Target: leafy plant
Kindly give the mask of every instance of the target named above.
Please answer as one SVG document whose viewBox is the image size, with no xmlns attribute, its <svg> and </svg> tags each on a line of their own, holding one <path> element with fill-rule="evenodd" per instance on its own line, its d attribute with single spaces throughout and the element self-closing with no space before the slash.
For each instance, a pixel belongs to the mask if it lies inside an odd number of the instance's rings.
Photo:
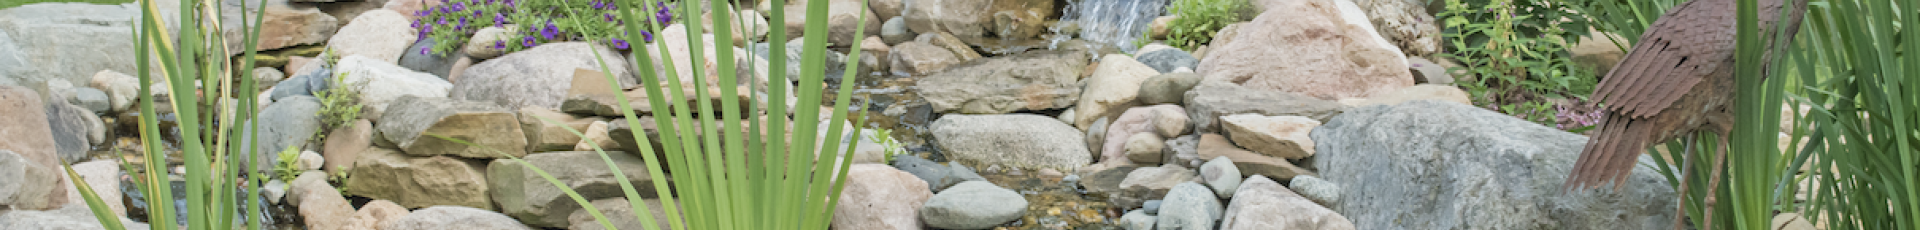
<svg viewBox="0 0 1920 230">
<path fill-rule="evenodd" d="M 433 39 L 435 43 L 431 50 L 424 48 L 419 53 L 445 55 L 463 47 L 475 32 L 486 27 L 502 27 L 513 26 L 517 32 L 507 40 L 493 41 L 493 48 L 506 50 L 510 52 L 531 48 L 540 44 L 556 42 L 595 40 L 622 50 L 630 49 L 622 25 L 629 21 L 642 21 L 656 23 L 670 23 L 677 21 L 669 6 L 664 2 L 643 5 L 623 4 L 619 0 L 570 1 L 562 0 L 442 0 L 443 5 L 412 12 L 417 18 L 411 25 L 419 31 L 419 39 Z M 652 17 L 627 20 L 616 16 L 623 5 L 635 7 L 652 13 Z M 641 31 L 643 39 L 630 41 L 652 41 L 651 31 Z"/>
<path fill-rule="evenodd" d="M 1247 20 L 1253 8 L 1247 0 L 1175 0 L 1168 9 L 1176 18 L 1168 24 L 1167 44 L 1187 50 L 1192 50 L 1213 40 L 1213 36 L 1226 25 Z"/>
<path fill-rule="evenodd" d="M 345 182 L 350 178 L 349 170 L 341 170 L 329 176 L 328 181 L 333 184 L 337 191 L 343 194 L 351 194 L 349 188 Z"/>
<path fill-rule="evenodd" d="M 300 172 L 299 167 L 301 163 L 299 158 L 300 150 L 295 146 L 288 146 L 286 149 L 279 152 L 273 168 L 275 179 L 287 182 L 292 182 Z"/>
<path fill-rule="evenodd" d="M 1438 14 L 1448 31 L 1444 35 L 1456 49 L 1440 55 L 1458 60 L 1465 66 L 1452 68 L 1450 72 L 1463 71 L 1472 77 L 1460 83 L 1478 104 L 1543 124 L 1556 124 L 1556 113 L 1548 99 L 1565 99 L 1577 103 L 1593 90 L 1597 80 L 1593 72 L 1575 65 L 1571 58 L 1570 43 L 1587 32 L 1583 18 L 1566 23 L 1551 21 L 1563 18 L 1579 18 L 1578 14 L 1555 11 L 1546 14 L 1542 9 L 1569 10 L 1567 5 L 1551 1 L 1516 2 L 1510 0 L 1470 3 L 1465 0 L 1447 0 L 1446 10 Z M 1569 28 L 1567 24 L 1578 24 L 1577 29 Z"/>
<path fill-rule="evenodd" d="M 1806 213 L 1813 221 L 1830 223 L 1830 229 L 1920 229 L 1920 132 L 1920 116 L 1914 116 L 1920 109 L 1920 89 L 1915 87 L 1920 81 L 1920 59 L 1912 55 L 1920 52 L 1920 31 L 1915 31 L 1913 25 L 1920 25 L 1920 16 L 1911 1 L 1864 0 L 1860 1 L 1821 1 L 1809 3 L 1804 33 L 1790 56 L 1795 62 L 1781 66 L 1794 70 L 1782 72 L 1799 75 L 1800 88 L 1790 89 L 1796 102 L 1814 105 L 1799 119 L 1794 131 L 1810 139 L 1791 165 L 1797 166 L 1811 153 L 1814 180 Z M 1767 205 L 1742 199 L 1744 209 Z M 1755 182 L 1741 179 L 1735 184 Z"/>
<path fill-rule="evenodd" d="M 870 141 L 878 143 L 885 148 L 883 154 L 883 162 L 892 163 L 895 156 L 902 153 L 901 149 L 904 145 L 898 142 L 891 137 L 891 130 L 883 128 L 875 128 L 875 134 L 866 138 Z"/>
<path fill-rule="evenodd" d="M 352 125 L 361 115 L 363 107 L 360 102 L 361 98 L 358 92 L 361 85 L 349 84 L 343 82 L 348 73 L 342 72 L 329 79 L 329 86 L 326 90 L 314 91 L 313 95 L 319 99 L 321 107 L 318 112 L 321 122 L 321 127 L 313 139 L 324 139 L 327 131 Z"/>
</svg>

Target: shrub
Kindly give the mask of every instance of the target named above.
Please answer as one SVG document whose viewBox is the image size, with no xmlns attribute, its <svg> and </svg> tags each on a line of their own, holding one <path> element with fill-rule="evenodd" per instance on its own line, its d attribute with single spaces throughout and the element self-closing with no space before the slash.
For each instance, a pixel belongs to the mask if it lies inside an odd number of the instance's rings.
<svg viewBox="0 0 1920 230">
<path fill-rule="evenodd" d="M 1547 0 L 1496 0 L 1471 3 L 1460 0 L 1448 0 L 1445 11 L 1439 14 L 1447 31 L 1444 35 L 1453 47 L 1452 52 L 1441 55 L 1459 60 L 1465 65 L 1449 71 L 1463 71 L 1472 76 L 1461 83 L 1479 105 L 1543 124 L 1558 125 L 1567 117 L 1580 115 L 1589 111 L 1557 109 L 1555 101 L 1574 104 L 1582 104 L 1597 82 L 1596 73 L 1578 66 L 1571 60 L 1570 41 L 1576 41 L 1588 32 L 1586 19 L 1569 5 Z M 1562 127 L 1564 129 L 1579 129 L 1585 126 Z"/>
<path fill-rule="evenodd" d="M 552 42 L 595 40 L 621 50 L 630 49 L 623 35 L 625 21 L 615 15 L 621 7 L 613 0 L 570 1 L 560 0 L 438 0 L 444 2 L 439 6 L 412 12 L 417 19 L 411 25 L 418 30 L 419 39 L 433 39 L 435 45 L 429 50 L 424 48 L 416 52 L 444 55 L 462 48 L 476 31 L 486 27 L 497 27 L 516 26 L 520 33 L 509 36 L 512 40 L 494 41 L 493 47 L 513 52 Z M 663 1 L 650 7 L 640 4 L 643 10 L 654 14 L 648 20 L 664 24 L 676 21 L 671 7 Z M 651 32 L 640 31 L 647 42 L 652 40 Z"/>
<path fill-rule="evenodd" d="M 1208 44 L 1219 30 L 1230 24 L 1247 20 L 1252 8 L 1247 0 L 1175 0 L 1168 10 L 1172 12 L 1176 18 L 1168 24 L 1167 44 L 1187 50 L 1192 50 L 1202 45 Z"/>
<path fill-rule="evenodd" d="M 357 92 L 356 85 L 345 84 L 343 80 L 347 74 L 343 72 L 329 79 L 329 88 L 325 90 L 312 92 L 319 99 L 321 107 L 318 114 L 322 122 L 320 128 L 314 139 L 323 140 L 326 132 L 342 127 L 348 126 L 358 119 L 363 107 L 360 103 L 361 98 Z"/>
</svg>

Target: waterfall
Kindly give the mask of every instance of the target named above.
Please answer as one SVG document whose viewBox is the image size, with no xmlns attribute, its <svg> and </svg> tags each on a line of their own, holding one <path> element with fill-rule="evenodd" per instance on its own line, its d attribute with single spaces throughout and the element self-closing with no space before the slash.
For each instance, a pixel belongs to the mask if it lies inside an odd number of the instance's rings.
<svg viewBox="0 0 1920 230">
<path fill-rule="evenodd" d="M 1117 47 L 1129 54 L 1138 48 L 1134 43 L 1148 28 L 1153 19 L 1163 14 L 1168 0 L 1071 0 L 1063 11 L 1061 22 L 1078 26 L 1078 38 L 1094 43 Z M 1063 32 L 1061 27 L 1057 26 L 1052 30 L 1057 33 Z"/>
</svg>

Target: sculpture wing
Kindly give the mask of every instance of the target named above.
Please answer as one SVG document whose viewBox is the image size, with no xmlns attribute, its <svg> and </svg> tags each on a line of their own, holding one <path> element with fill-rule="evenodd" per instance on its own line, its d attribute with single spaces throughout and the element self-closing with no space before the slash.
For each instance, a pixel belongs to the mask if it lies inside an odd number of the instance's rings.
<svg viewBox="0 0 1920 230">
<path fill-rule="evenodd" d="M 1616 114 L 1638 119 L 1650 117 L 1671 105 L 1721 65 L 1731 63 L 1735 38 L 1735 11 L 1730 1 L 1689 1 L 1673 8 L 1651 25 L 1629 52 L 1599 83 L 1592 99 L 1606 103 L 1606 109 Z"/>
</svg>

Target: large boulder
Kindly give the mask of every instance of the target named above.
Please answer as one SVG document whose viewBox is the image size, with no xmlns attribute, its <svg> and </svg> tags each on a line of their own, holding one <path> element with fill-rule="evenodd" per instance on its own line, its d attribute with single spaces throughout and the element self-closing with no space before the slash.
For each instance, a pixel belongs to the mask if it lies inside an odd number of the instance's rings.
<svg viewBox="0 0 1920 230">
<path fill-rule="evenodd" d="M 5 226 L 10 230 L 66 230 L 89 229 L 106 229 L 100 223 L 100 219 L 94 215 L 89 208 L 83 205 L 70 205 L 63 208 L 43 211 L 27 210 L 16 210 L 0 213 L 0 226 Z M 149 229 L 148 224 L 134 221 L 125 217 L 118 217 L 122 227 L 129 229 Z"/>
<path fill-rule="evenodd" d="M 63 101 L 53 101 L 45 105 L 47 122 L 56 145 L 57 154 L 63 162 L 78 162 L 84 159 L 91 148 L 88 141 L 90 129 L 102 129 L 106 127 L 93 127 L 88 118 L 98 119 L 93 112 L 81 107 L 69 104 Z"/>
<path fill-rule="evenodd" d="M 257 134 L 244 136 L 259 139 L 258 145 L 253 145 L 248 142 L 241 143 L 251 146 L 257 146 L 254 153 L 259 161 L 253 162 L 256 170 L 267 171 L 269 175 L 273 174 L 271 169 L 278 158 L 277 154 L 290 148 L 299 149 L 303 148 L 320 128 L 321 124 L 320 117 L 316 114 L 322 109 L 318 99 L 310 96 L 293 96 L 268 105 L 258 115 L 255 121 L 258 125 Z"/>
<path fill-rule="evenodd" d="M 46 82 L 56 79 L 74 83 L 89 82 L 92 73 L 108 70 L 130 74 L 136 70 L 132 28 L 139 9 L 129 5 L 100 5 L 76 3 L 51 3 L 26 5 L 0 10 L 0 85 L 25 86 L 46 95 Z"/>
<path fill-rule="evenodd" d="M 1161 74 L 1150 67 L 1124 55 L 1110 54 L 1103 57 L 1087 82 L 1076 109 L 1075 127 L 1086 128 L 1097 118 L 1118 116 L 1128 108 L 1138 104 L 1136 100 L 1142 83 L 1149 78 Z"/>
<path fill-rule="evenodd" d="M 43 165 L 16 152 L 0 148 L 0 207 L 10 207 L 14 209 L 39 210 L 55 208 L 68 202 L 65 189 L 61 185 L 63 176 L 55 166 Z M 60 193 L 61 200 L 52 200 L 56 192 Z"/>
<path fill-rule="evenodd" d="M 929 227 L 948 229 L 985 229 L 1015 220 L 1025 214 L 1028 204 L 1025 198 L 1018 193 L 983 181 L 971 181 L 959 184 L 929 198 L 919 211 L 919 215 Z"/>
<path fill-rule="evenodd" d="M 1264 176 L 1256 175 L 1247 180 L 1235 193 L 1236 197 L 1228 204 L 1220 229 L 1227 230 L 1284 229 L 1311 229 L 1344 230 L 1356 229 L 1350 220 L 1332 211 L 1294 193 L 1273 180 Z"/>
<path fill-rule="evenodd" d="M 257 45 L 258 50 L 272 50 L 300 45 L 317 44 L 328 40 L 340 27 L 340 21 L 333 16 L 325 13 L 316 7 L 305 5 L 294 5 L 288 4 L 284 1 L 269 1 L 265 9 L 264 19 L 259 27 L 260 33 Z"/>
<path fill-rule="evenodd" d="M 895 229 L 904 230 L 919 229 L 922 224 L 918 214 L 923 204 L 934 195 L 919 178 L 912 174 L 882 164 L 857 164 L 850 166 L 846 184 L 831 223 L 835 229 L 849 229 L 872 230 Z"/>
<path fill-rule="evenodd" d="M 1083 53 L 1062 51 L 1025 53 L 1007 57 L 988 58 L 963 64 L 918 80 L 919 94 L 934 106 L 935 112 L 947 113 L 996 114 L 1025 110 L 1044 110 L 1071 107 L 1080 95 L 1079 77 L 1088 61 Z"/>
<path fill-rule="evenodd" d="M 461 76 L 452 77 L 458 80 L 450 91 L 449 97 L 456 99 L 489 102 L 513 109 L 530 106 L 536 106 L 551 109 L 558 109 L 571 86 L 577 69 L 600 70 L 600 66 L 591 52 L 597 52 L 615 76 L 630 76 L 626 66 L 620 58 L 620 54 L 606 47 L 580 42 L 566 42 L 545 44 L 478 63 L 465 70 Z M 633 84 L 633 79 L 620 77 L 622 89 Z"/>
<path fill-rule="evenodd" d="M 1049 168 L 1064 171 L 1069 171 L 1091 163 L 1091 154 L 1082 143 L 1083 138 L 1080 132 L 1049 117 L 1023 114 L 1013 115 L 955 115 L 944 115 L 930 126 L 937 146 L 951 159 L 975 165 L 1001 165 L 1032 169 Z"/>
<path fill-rule="evenodd" d="M 395 109 L 385 113 L 383 122 L 378 123 L 377 129 L 388 141 L 408 154 L 417 156 L 448 155 L 482 159 L 504 158 L 508 156 L 519 157 L 527 155 L 527 140 L 513 111 L 489 103 L 439 98 L 424 98 L 405 94 L 391 104 Z M 467 142 L 460 143 L 433 136 L 438 135 Z"/>
<path fill-rule="evenodd" d="M 336 65 L 335 72 L 345 74 L 341 80 L 342 86 L 358 92 L 360 103 L 364 106 L 363 113 L 371 120 L 378 121 L 387 107 L 402 96 L 411 96 L 427 98 L 444 98 L 453 86 L 450 82 L 431 74 L 414 71 L 389 62 L 385 62 L 358 55 L 342 57 Z"/>
<path fill-rule="evenodd" d="M 335 35 L 329 39 L 327 47 L 340 57 L 359 55 L 364 56 L 387 63 L 396 63 L 409 46 L 418 38 L 417 30 L 411 27 L 407 18 L 401 13 L 390 10 L 379 9 L 364 12 L 339 29 Z"/>
<path fill-rule="evenodd" d="M 960 57 L 952 52 L 940 47 L 925 43 L 908 41 L 893 46 L 888 58 L 890 70 L 892 74 L 904 76 L 921 76 L 942 71 L 954 64 L 960 63 Z"/>
<path fill-rule="evenodd" d="M 496 159 L 486 168 L 492 199 L 499 204 L 502 212 L 515 217 L 528 225 L 542 227 L 564 227 L 569 224 L 568 215 L 583 209 L 580 205 L 554 185 L 535 172 L 534 167 L 561 181 L 587 200 L 620 197 L 623 193 L 616 175 L 603 162 L 600 154 L 589 151 L 574 151 L 570 152 L 550 152 L 530 155 L 522 159 L 525 163 L 509 159 Z M 646 163 L 634 155 L 615 151 L 606 153 L 606 157 L 617 165 L 627 181 L 642 195 L 651 197 L 656 194 L 651 176 L 645 171 Z"/>
<path fill-rule="evenodd" d="M 398 61 L 399 66 L 415 71 L 431 74 L 433 76 L 444 79 L 451 77 L 450 73 L 458 62 L 466 57 L 465 49 L 455 49 L 446 53 L 438 53 L 433 50 L 437 43 L 435 39 L 422 39 L 409 46 Z M 493 44 L 486 44 L 490 46 Z"/>
<path fill-rule="evenodd" d="M 1265 116 L 1301 116 L 1324 122 L 1338 114 L 1347 107 L 1332 101 L 1322 100 L 1291 93 L 1255 89 L 1226 82 L 1213 80 L 1203 80 L 1199 85 L 1186 93 L 1185 105 L 1196 133 L 1217 133 L 1222 130 L 1219 124 L 1220 117 L 1237 114 L 1257 114 Z"/>
<path fill-rule="evenodd" d="M 1473 106 L 1434 101 L 1412 101 L 1393 106 L 1367 106 L 1348 111 L 1311 132 L 1317 149 L 1312 165 L 1320 170 L 1320 177 L 1345 187 L 1339 197 L 1368 198 L 1337 203 L 1332 209 L 1349 217 L 1359 229 L 1447 229 L 1468 228 L 1511 229 L 1652 229 L 1669 227 L 1674 216 L 1674 193 L 1665 180 L 1648 165 L 1655 164 L 1650 157 L 1642 156 L 1620 190 L 1592 193 L 1567 193 L 1560 190 L 1587 138 Z"/>
<path fill-rule="evenodd" d="M 412 157 L 391 149 L 371 148 L 359 156 L 345 184 L 350 188 L 352 194 L 375 199 L 391 200 L 403 206 L 414 208 L 442 205 L 457 205 L 491 210 L 493 207 L 486 176 L 483 170 L 486 166 L 482 161 L 445 156 Z"/>
<path fill-rule="evenodd" d="M 377 229 L 394 230 L 528 230 L 532 229 L 509 217 L 500 213 L 468 207 L 452 206 L 435 206 L 416 210 L 405 216 L 388 223 Z"/>
<path fill-rule="evenodd" d="M 1223 42 L 1217 40 L 1195 70 L 1210 80 L 1223 80 L 1257 89 L 1290 92 L 1323 99 L 1338 99 L 1370 96 L 1413 85 L 1413 79 L 1401 54 L 1378 44 L 1370 30 L 1350 24 L 1342 19 L 1334 0 L 1287 0 L 1270 2 L 1268 10 L 1238 29 Z"/>
<path fill-rule="evenodd" d="M 827 18 L 823 19 L 828 25 L 828 42 L 834 44 L 833 46 L 848 46 L 864 37 L 855 37 L 854 33 L 864 31 L 864 35 L 879 35 L 883 19 L 871 11 L 861 7 L 863 2 L 857 1 L 843 1 L 831 1 L 828 5 Z M 790 4 L 785 7 L 785 25 L 789 38 L 798 38 L 802 36 L 808 22 L 814 22 L 822 20 L 808 20 L 803 12 L 807 12 L 806 5 L 796 5 Z M 857 23 L 862 23 L 864 17 L 864 29 L 856 29 Z"/>
<path fill-rule="evenodd" d="M 950 33 L 960 36 L 982 36 L 987 34 L 989 27 L 993 25 L 991 19 L 992 11 L 988 10 L 995 2 L 988 0 L 953 0 L 951 1 L 918 1 L 919 4 L 907 4 L 900 16 L 905 19 L 906 26 L 914 32 L 922 34 L 940 32 Z"/>
</svg>

